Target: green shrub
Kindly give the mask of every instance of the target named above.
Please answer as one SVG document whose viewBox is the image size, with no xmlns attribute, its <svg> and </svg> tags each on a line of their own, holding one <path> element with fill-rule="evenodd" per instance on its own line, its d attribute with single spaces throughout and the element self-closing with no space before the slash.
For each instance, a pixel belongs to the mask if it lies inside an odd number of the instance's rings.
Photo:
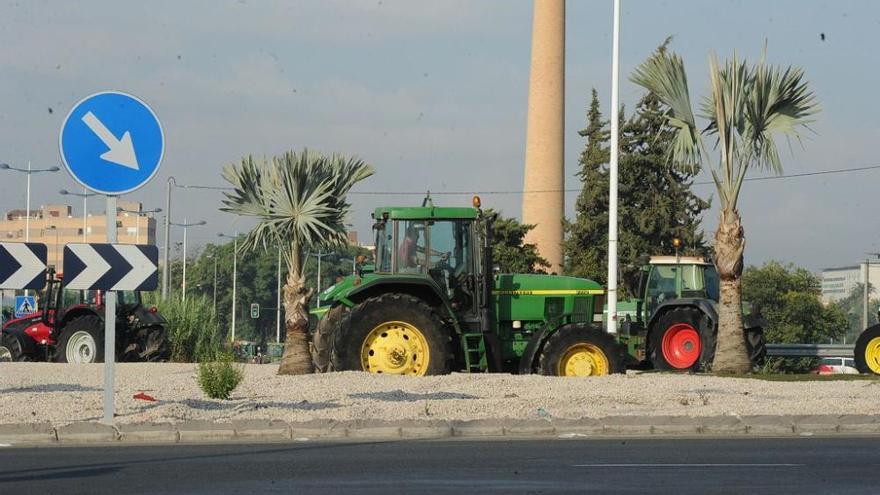
<svg viewBox="0 0 880 495">
<path fill-rule="evenodd" d="M 182 301 L 179 293 L 173 293 L 165 300 L 155 300 L 160 313 L 167 321 L 168 336 L 171 346 L 171 357 L 174 362 L 192 362 L 211 361 L 216 359 L 222 351 L 222 339 L 219 332 L 217 320 L 213 311 L 213 305 L 211 300 L 204 296 L 189 295 L 186 302 Z"/>
<path fill-rule="evenodd" d="M 238 385 L 244 377 L 243 366 L 235 364 L 232 354 L 226 353 L 222 353 L 213 360 L 200 362 L 198 369 L 198 380 L 201 388 L 209 398 L 225 400 L 228 399 L 231 393 Z"/>
</svg>

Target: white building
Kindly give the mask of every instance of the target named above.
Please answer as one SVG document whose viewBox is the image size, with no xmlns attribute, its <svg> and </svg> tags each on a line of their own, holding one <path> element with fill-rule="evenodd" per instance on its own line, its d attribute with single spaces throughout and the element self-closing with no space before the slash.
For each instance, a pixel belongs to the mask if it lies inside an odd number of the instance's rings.
<svg viewBox="0 0 880 495">
<path fill-rule="evenodd" d="M 846 297 L 856 288 L 857 284 L 864 284 L 866 277 L 866 261 L 856 265 L 823 269 L 821 275 L 822 302 L 826 304 L 840 300 Z M 871 299 L 880 298 L 880 262 L 871 262 L 867 267 L 870 284 L 874 289 L 871 295 Z"/>
</svg>

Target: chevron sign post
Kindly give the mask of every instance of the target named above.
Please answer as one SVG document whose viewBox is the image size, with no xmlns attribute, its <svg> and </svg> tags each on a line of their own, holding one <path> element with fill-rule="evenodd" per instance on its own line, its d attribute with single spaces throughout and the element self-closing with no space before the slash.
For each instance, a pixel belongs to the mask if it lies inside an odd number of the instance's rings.
<svg viewBox="0 0 880 495">
<path fill-rule="evenodd" d="M 47 255 L 47 248 L 45 244 L 37 243 L 10 243 L 0 242 L 0 290 L 42 289 L 46 285 Z"/>
<path fill-rule="evenodd" d="M 158 287 L 158 250 L 156 246 L 144 245 L 102 244 L 78 244 L 67 244 L 64 249 L 64 264 L 65 288 L 76 290 L 151 291 Z"/>
</svg>

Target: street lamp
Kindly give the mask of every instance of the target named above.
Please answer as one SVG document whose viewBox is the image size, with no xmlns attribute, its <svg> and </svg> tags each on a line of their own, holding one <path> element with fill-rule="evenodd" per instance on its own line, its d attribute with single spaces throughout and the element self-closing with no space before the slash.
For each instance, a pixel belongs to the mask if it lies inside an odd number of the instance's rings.
<svg viewBox="0 0 880 495">
<path fill-rule="evenodd" d="M 320 308 L 321 279 L 321 259 L 334 253 L 324 253 L 320 251 L 317 253 L 308 253 L 307 252 L 308 256 L 313 256 L 317 258 L 317 281 L 316 288 L 318 297 L 316 297 L 316 307 Z"/>
<path fill-rule="evenodd" d="M 74 193 L 70 192 L 65 189 L 61 189 L 58 194 L 65 195 L 69 195 L 83 198 L 83 221 L 82 242 L 85 243 L 87 242 L 87 231 L 88 227 L 87 212 L 87 198 L 98 194 L 94 193 L 89 193 L 86 188 L 83 188 L 83 193 Z"/>
<path fill-rule="evenodd" d="M 54 251 L 55 251 L 54 255 L 55 267 L 56 271 L 58 271 L 58 266 L 59 258 L 58 254 L 59 240 L 59 229 L 54 225 L 50 225 L 45 228 L 45 230 L 53 230 L 55 233 L 55 242 Z"/>
<path fill-rule="evenodd" d="M 202 221 L 190 223 L 187 223 L 185 218 L 183 223 L 167 222 L 171 225 L 178 226 L 183 228 L 183 251 L 182 256 L 183 260 L 182 275 L 182 300 L 185 304 L 186 298 L 186 277 L 187 255 L 187 249 L 186 245 L 187 239 L 187 231 L 188 227 L 206 225 L 206 221 Z"/>
<path fill-rule="evenodd" d="M 231 327 L 230 335 L 231 337 L 231 342 L 234 342 L 235 337 L 236 315 L 237 267 L 237 249 L 238 233 L 236 232 L 234 236 L 232 236 L 222 233 L 218 233 L 218 237 L 233 239 L 234 244 L 233 261 L 233 283 L 232 304 Z"/>
<path fill-rule="evenodd" d="M 28 162 L 27 169 L 23 169 L 11 166 L 6 163 L 0 163 L 0 170 L 10 170 L 24 173 L 27 175 L 26 188 L 26 214 L 25 237 L 25 241 L 29 243 L 30 237 L 30 207 L 31 175 L 35 173 L 46 172 L 54 173 L 60 170 L 59 167 L 55 166 L 43 169 L 33 169 L 29 160 Z M 29 291 L 25 289 L 25 295 L 27 296 Z"/>
<path fill-rule="evenodd" d="M 131 213 L 136 215 L 136 240 L 135 244 L 140 244 L 139 231 L 140 218 L 145 214 L 156 213 L 162 212 L 162 208 L 157 208 L 149 210 L 130 210 L 121 208 L 117 208 L 117 212 L 126 213 Z M 148 243 L 149 241 L 149 235 L 148 237 Z"/>
<path fill-rule="evenodd" d="M 213 312 L 216 318 L 217 291 L 217 269 L 218 257 L 215 252 L 215 254 L 204 255 L 209 259 L 213 259 L 214 263 L 213 278 Z"/>
</svg>

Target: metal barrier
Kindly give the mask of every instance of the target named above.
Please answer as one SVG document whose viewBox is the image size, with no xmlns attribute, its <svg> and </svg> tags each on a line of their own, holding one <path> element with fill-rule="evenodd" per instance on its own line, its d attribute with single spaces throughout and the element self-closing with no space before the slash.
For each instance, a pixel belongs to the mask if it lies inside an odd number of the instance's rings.
<svg viewBox="0 0 880 495">
<path fill-rule="evenodd" d="M 767 356 L 782 357 L 817 357 L 821 358 L 834 357 L 852 358 L 854 355 L 854 345 L 850 344 L 767 344 Z"/>
</svg>

